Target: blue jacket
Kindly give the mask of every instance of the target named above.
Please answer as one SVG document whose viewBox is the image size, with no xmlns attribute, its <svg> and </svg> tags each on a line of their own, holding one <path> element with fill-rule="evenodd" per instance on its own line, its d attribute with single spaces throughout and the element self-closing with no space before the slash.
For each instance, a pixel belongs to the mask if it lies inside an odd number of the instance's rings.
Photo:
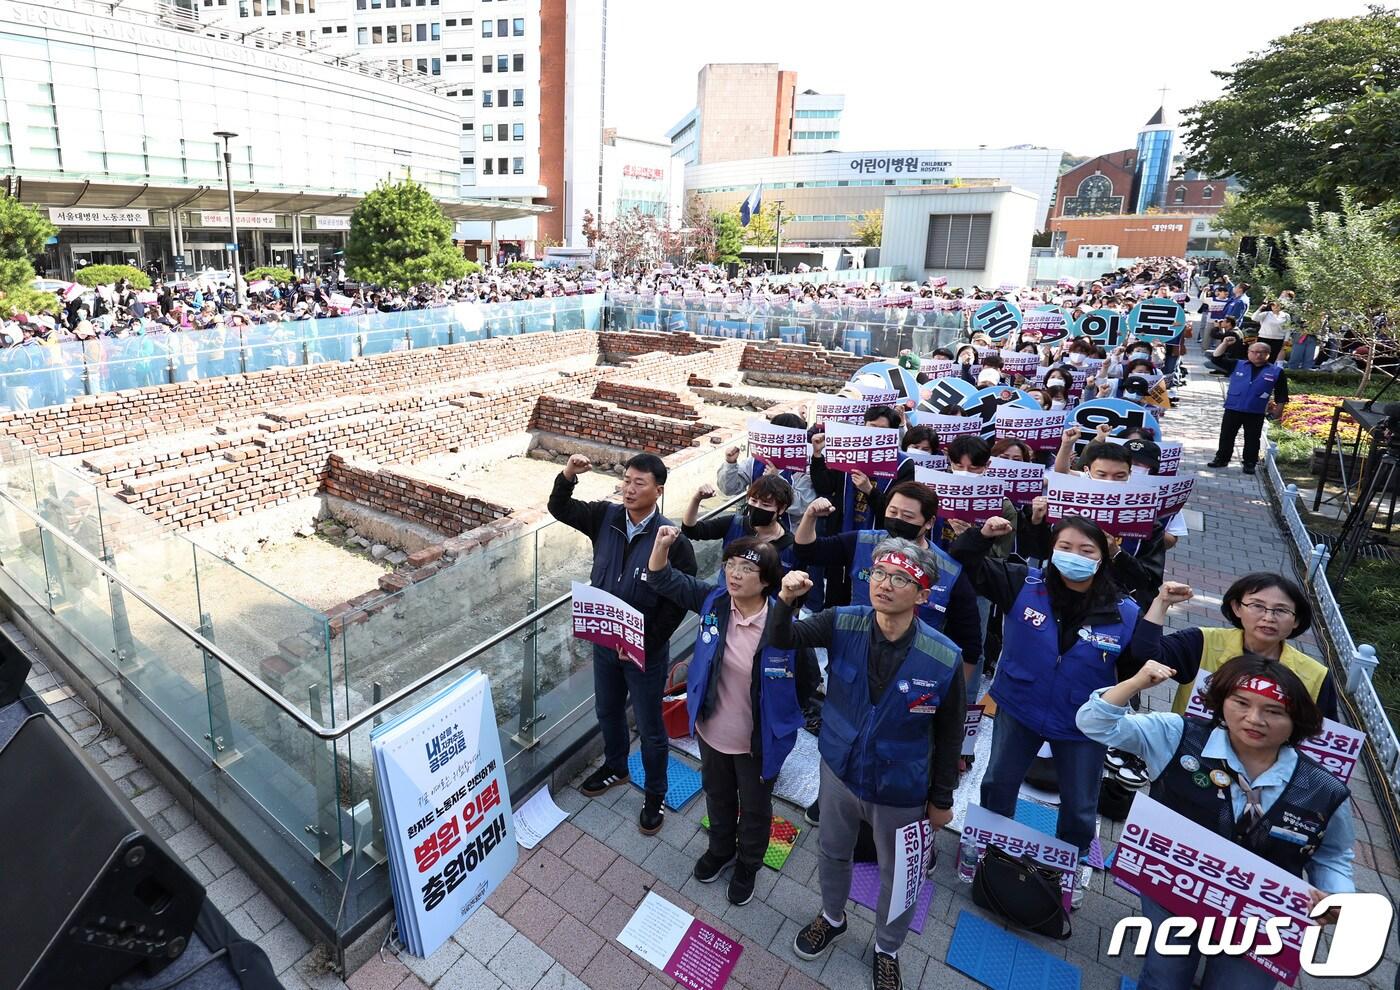
<svg viewBox="0 0 1400 990">
<path fill-rule="evenodd" d="M 912 643 L 894 681 L 877 704 L 871 705 L 867 666 L 874 612 L 871 607 L 847 606 L 835 608 L 835 633 L 829 652 L 827 695 L 818 745 L 823 760 L 859 799 L 882 805 L 905 808 L 924 805 L 928 794 L 931 721 L 939 705 L 947 701 L 949 688 L 962 657 L 954 643 L 918 619 Z"/>
<path fill-rule="evenodd" d="M 1258 368 L 1247 360 L 1237 360 L 1229 376 L 1225 406 L 1227 410 L 1250 414 L 1265 414 L 1272 397 L 1275 386 L 1283 370 L 1278 365 L 1270 364 Z"/>
<path fill-rule="evenodd" d="M 1139 613 L 1138 604 L 1126 598 L 1106 614 L 1088 613 L 1071 646 L 1062 652 L 1062 635 L 1041 570 L 1028 567 L 1020 588 L 1004 617 L 1002 658 L 989 692 L 999 707 L 1047 739 L 1083 740 L 1075 721 L 1077 712 L 1094 690 L 1118 683 L 1118 659 L 1128 652 Z"/>
<path fill-rule="evenodd" d="M 561 473 L 556 479 L 547 505 L 552 516 L 591 538 L 594 554 L 590 582 L 593 586 L 616 596 L 641 611 L 645 620 L 645 646 L 648 668 L 666 663 L 669 658 L 669 641 L 684 615 L 684 610 L 670 601 L 659 598 L 644 578 L 656 531 L 661 525 L 674 525 L 658 511 L 629 542 L 627 535 L 625 509 L 621 504 L 608 501 L 584 502 L 571 497 L 577 482 L 571 482 Z M 669 556 L 672 566 L 686 574 L 695 575 L 696 563 L 691 543 L 683 535 L 672 545 Z"/>
</svg>

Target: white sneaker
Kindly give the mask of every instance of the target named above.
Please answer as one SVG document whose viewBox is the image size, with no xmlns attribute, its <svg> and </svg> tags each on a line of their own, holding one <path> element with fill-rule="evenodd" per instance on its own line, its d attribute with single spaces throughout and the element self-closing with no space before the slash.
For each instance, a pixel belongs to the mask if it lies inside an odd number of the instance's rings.
<svg viewBox="0 0 1400 990">
<path fill-rule="evenodd" d="M 1093 868 L 1087 864 L 1081 863 L 1077 869 L 1071 896 L 1071 910 L 1077 910 L 1083 903 L 1087 889 L 1093 878 L 1094 872 Z"/>
</svg>

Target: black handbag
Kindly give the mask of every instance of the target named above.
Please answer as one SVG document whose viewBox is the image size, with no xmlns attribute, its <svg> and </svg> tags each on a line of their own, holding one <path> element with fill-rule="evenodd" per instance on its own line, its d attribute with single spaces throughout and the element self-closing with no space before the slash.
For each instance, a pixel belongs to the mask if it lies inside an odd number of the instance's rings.
<svg viewBox="0 0 1400 990">
<path fill-rule="evenodd" d="M 998 846 L 989 844 L 974 876 L 972 894 L 974 903 L 994 913 L 1017 927 L 1058 940 L 1070 938 L 1071 923 L 1063 901 L 1058 871 L 1037 862 L 1028 855 L 1015 858 Z"/>
</svg>

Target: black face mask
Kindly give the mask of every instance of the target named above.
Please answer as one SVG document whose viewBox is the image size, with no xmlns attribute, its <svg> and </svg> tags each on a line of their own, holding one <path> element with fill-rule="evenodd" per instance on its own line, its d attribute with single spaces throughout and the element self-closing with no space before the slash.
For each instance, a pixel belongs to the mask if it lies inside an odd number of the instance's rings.
<svg viewBox="0 0 1400 990">
<path fill-rule="evenodd" d="M 755 529 L 765 527 L 772 524 L 778 515 L 775 510 L 749 505 L 746 509 L 747 516 L 750 523 Z"/>
<path fill-rule="evenodd" d="M 923 529 L 922 525 L 899 519 L 887 518 L 883 526 L 890 536 L 911 541 L 917 541 Z"/>
</svg>

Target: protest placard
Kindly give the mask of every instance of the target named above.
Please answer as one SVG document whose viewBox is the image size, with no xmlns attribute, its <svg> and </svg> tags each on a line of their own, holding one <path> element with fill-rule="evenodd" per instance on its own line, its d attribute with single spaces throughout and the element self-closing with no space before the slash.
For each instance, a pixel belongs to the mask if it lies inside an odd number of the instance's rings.
<svg viewBox="0 0 1400 990">
<path fill-rule="evenodd" d="M 1180 477 L 1158 477 L 1154 479 L 1158 486 L 1158 499 L 1157 518 L 1166 520 L 1183 509 L 1189 501 L 1194 486 L 1195 475 Z"/>
<path fill-rule="evenodd" d="M 964 736 L 961 748 L 961 755 L 966 756 L 974 755 L 976 740 L 984 714 L 985 705 L 967 705 L 964 726 Z"/>
<path fill-rule="evenodd" d="M 937 471 L 948 471 L 948 460 L 945 454 L 933 454 L 917 449 L 910 449 L 901 452 L 902 458 L 913 461 L 918 466 L 922 466 Z"/>
<path fill-rule="evenodd" d="M 1152 479 L 1135 478 L 1125 483 L 1101 481 L 1077 475 L 1052 473 L 1045 476 L 1048 510 L 1046 521 L 1053 525 L 1068 516 L 1081 516 L 1091 520 L 1107 533 L 1120 537 L 1146 537 L 1151 535 L 1157 516 L 1157 486 Z"/>
<path fill-rule="evenodd" d="M 1129 314 L 1129 328 L 1138 339 L 1170 342 L 1179 337 L 1185 325 L 1186 317 L 1184 308 L 1174 300 L 1154 297 L 1137 303 Z"/>
<path fill-rule="evenodd" d="M 1345 784 L 1349 784 L 1365 740 L 1364 733 L 1324 716 L 1322 730 L 1316 735 L 1299 742 L 1296 748 L 1314 759 Z M 1199 671 L 1184 714 L 1210 720 L 1214 713 L 1204 703 L 1204 694 L 1208 690 L 1212 675 L 1212 671 Z"/>
<path fill-rule="evenodd" d="M 1014 303 L 1006 300 L 993 300 L 979 305 L 972 317 L 971 324 L 973 332 L 986 333 L 990 339 L 997 341 L 1005 339 L 1021 327 L 1023 320 L 1021 311 Z"/>
<path fill-rule="evenodd" d="M 956 376 L 959 372 L 959 366 L 955 361 L 943 359 L 922 361 L 919 369 L 920 375 L 929 381 Z"/>
<path fill-rule="evenodd" d="M 1253 947 L 1242 956 L 1291 986 L 1300 968 L 1299 952 L 1311 902 L 1309 883 L 1139 792 L 1135 797 L 1114 856 L 1112 874 L 1129 887 L 1178 917 L 1260 919 Z M 1277 932 L 1284 945 L 1275 955 L 1258 955 L 1259 946 L 1270 942 L 1262 922 L 1275 917 L 1289 917 L 1293 922 Z"/>
<path fill-rule="evenodd" d="M 1160 451 L 1160 460 L 1158 474 L 1162 476 L 1173 476 L 1178 473 L 1184 445 L 1180 442 L 1157 440 Z"/>
<path fill-rule="evenodd" d="M 644 618 L 639 611 L 608 592 L 574 581 L 572 585 L 573 637 L 589 641 L 608 649 L 616 650 L 621 658 L 631 662 L 644 670 L 646 665 L 644 641 Z"/>
<path fill-rule="evenodd" d="M 998 353 L 1002 361 L 1002 371 L 1006 374 L 1024 378 L 1034 375 L 1040 365 L 1040 359 L 1038 353 L 1001 350 Z"/>
<path fill-rule="evenodd" d="M 1021 461 L 1000 457 L 991 457 L 983 477 L 995 478 L 1005 482 L 1005 497 L 1018 505 L 1028 504 L 1035 498 L 1043 494 L 1045 485 L 1045 468 L 1038 463 Z"/>
<path fill-rule="evenodd" d="M 1022 409 L 1016 406 L 1004 405 L 997 408 L 994 419 L 996 437 L 1020 439 L 1034 450 L 1057 450 L 1063 436 L 1065 416 L 1063 411 L 1038 411 Z"/>
<path fill-rule="evenodd" d="M 974 847 L 979 862 L 989 845 L 995 845 L 1017 859 L 1026 854 L 1036 861 L 1060 872 L 1060 883 L 1064 905 L 1068 911 L 1079 852 L 1072 846 L 1038 831 L 1030 826 L 990 811 L 978 804 L 969 803 L 966 810 L 960 844 Z"/>
<path fill-rule="evenodd" d="M 939 496 L 939 517 L 943 519 L 956 519 L 979 525 L 991 517 L 1001 513 L 1005 496 L 1005 484 L 1001 479 L 975 475 L 956 475 L 915 466 L 915 480 L 932 488 Z"/>
<path fill-rule="evenodd" d="M 747 421 L 748 439 L 748 453 L 754 458 L 781 470 L 807 471 L 809 467 L 810 447 L 805 429 L 776 426 L 761 418 L 751 418 Z"/>
<path fill-rule="evenodd" d="M 1057 308 L 1032 310 L 1024 314 L 1022 333 L 1038 333 L 1043 344 L 1055 343 L 1065 338 L 1069 332 L 1069 323 L 1064 310 Z"/>
<path fill-rule="evenodd" d="M 899 430 L 852 425 L 840 422 L 832 422 L 827 425 L 824 455 L 827 468 L 845 473 L 859 471 L 871 477 L 893 477 L 897 471 L 899 440 Z"/>
<path fill-rule="evenodd" d="M 931 427 L 938 438 L 940 447 L 945 447 L 958 436 L 979 436 L 982 428 L 980 418 L 956 415 L 948 415 L 919 411 L 914 411 L 910 418 L 911 425 L 919 425 Z"/>
<path fill-rule="evenodd" d="M 864 414 L 871 404 L 863 399 L 826 395 L 818 395 L 815 400 L 812 422 L 819 424 L 843 423 L 862 425 L 864 421 Z"/>
<path fill-rule="evenodd" d="M 891 923 L 917 903 L 920 890 L 928 869 L 928 861 L 934 847 L 934 839 L 928 820 L 922 817 L 896 830 L 894 845 L 895 859 L 890 901 L 885 923 Z"/>
<path fill-rule="evenodd" d="M 893 389 L 882 386 L 870 386 L 852 382 L 851 387 L 858 391 L 866 404 L 866 408 L 881 405 L 889 406 L 894 405 L 900 400 L 899 394 Z"/>
<path fill-rule="evenodd" d="M 656 968 L 671 977 L 685 990 L 720 990 L 727 982 L 743 951 L 742 945 L 700 921 L 680 907 L 649 891 L 616 938 L 618 942 Z"/>
</svg>

